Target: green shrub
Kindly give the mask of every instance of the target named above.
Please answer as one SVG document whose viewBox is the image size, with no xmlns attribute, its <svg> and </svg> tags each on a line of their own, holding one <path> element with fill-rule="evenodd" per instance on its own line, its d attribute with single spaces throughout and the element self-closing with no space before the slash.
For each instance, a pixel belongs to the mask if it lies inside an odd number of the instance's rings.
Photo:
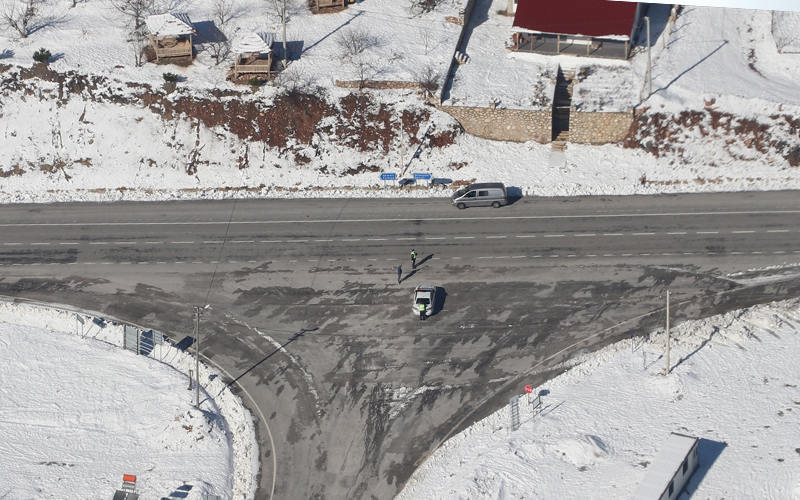
<svg viewBox="0 0 800 500">
<path fill-rule="evenodd" d="M 34 61 L 41 63 L 46 63 L 51 59 L 52 55 L 50 51 L 44 48 L 41 48 L 33 54 Z"/>
<path fill-rule="evenodd" d="M 266 80 L 262 78 L 257 77 L 253 77 L 248 80 L 249 85 L 254 88 L 258 88 L 265 84 Z"/>
<path fill-rule="evenodd" d="M 163 74 L 163 78 L 165 82 L 169 83 L 173 83 L 177 82 L 180 78 L 179 75 L 169 72 L 167 72 Z"/>
</svg>

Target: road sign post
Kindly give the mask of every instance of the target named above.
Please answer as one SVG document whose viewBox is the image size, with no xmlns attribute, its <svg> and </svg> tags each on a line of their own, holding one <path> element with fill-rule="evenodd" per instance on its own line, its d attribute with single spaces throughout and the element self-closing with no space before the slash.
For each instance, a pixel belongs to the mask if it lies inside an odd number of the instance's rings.
<svg viewBox="0 0 800 500">
<path fill-rule="evenodd" d="M 380 175 L 380 179 L 385 182 L 384 183 L 384 187 L 387 181 L 395 181 L 397 177 L 397 173 L 381 173 Z"/>
<path fill-rule="evenodd" d="M 430 173 L 413 173 L 413 179 L 416 180 L 428 180 L 429 182 L 429 187 L 432 176 Z"/>
</svg>

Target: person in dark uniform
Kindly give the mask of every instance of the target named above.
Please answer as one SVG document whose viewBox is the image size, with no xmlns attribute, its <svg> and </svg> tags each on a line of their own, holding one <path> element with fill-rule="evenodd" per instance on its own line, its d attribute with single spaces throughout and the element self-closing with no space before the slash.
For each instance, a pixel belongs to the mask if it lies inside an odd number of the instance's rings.
<svg viewBox="0 0 800 500">
<path fill-rule="evenodd" d="M 402 273 L 402 267 L 400 266 L 398 266 L 397 270 L 398 280 L 398 285 L 401 281 Z"/>
<path fill-rule="evenodd" d="M 420 320 L 424 321 L 426 318 L 426 306 L 424 303 L 420 303 L 419 306 L 420 316 Z"/>
</svg>

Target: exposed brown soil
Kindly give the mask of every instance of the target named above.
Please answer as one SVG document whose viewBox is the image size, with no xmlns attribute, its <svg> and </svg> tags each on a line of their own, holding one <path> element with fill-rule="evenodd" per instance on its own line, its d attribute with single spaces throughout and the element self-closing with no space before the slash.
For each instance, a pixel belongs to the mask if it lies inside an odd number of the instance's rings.
<svg viewBox="0 0 800 500">
<path fill-rule="evenodd" d="M 789 115 L 772 115 L 760 121 L 717 111 L 711 107 L 713 100 L 708 102 L 705 110 L 687 110 L 676 115 L 642 113 L 637 116 L 623 145 L 628 148 L 642 148 L 654 155 L 675 154 L 679 159 L 683 157 L 682 142 L 678 139 L 688 131 L 696 131 L 703 137 L 708 137 L 721 141 L 732 157 L 737 156 L 730 146 L 734 145 L 755 151 L 764 155 L 780 155 L 793 167 L 800 166 L 800 119 Z M 790 142 L 782 137 L 793 137 Z"/>
<path fill-rule="evenodd" d="M 50 93 L 49 98 L 64 100 L 78 96 L 88 101 L 142 106 L 166 120 L 184 119 L 203 127 L 225 129 L 245 142 L 258 141 L 283 152 L 291 148 L 297 165 L 311 162 L 309 155 L 295 152 L 296 147 L 315 148 L 315 137 L 322 136 L 330 143 L 363 152 L 388 153 L 400 144 L 401 129 L 405 147 L 417 147 L 420 143 L 420 130 L 430 120 L 430 111 L 425 105 L 400 111 L 393 105 L 379 102 L 368 92 L 354 92 L 336 101 L 331 101 L 315 90 L 288 90 L 268 103 L 254 99 L 252 92 L 212 91 L 201 97 L 182 91 L 180 86 L 172 92 L 145 84 L 118 82 L 95 76 L 80 75 L 74 72 L 58 73 L 44 64 L 36 64 L 31 69 L 0 66 L 0 84 L 7 92 L 34 93 L 34 79 L 57 83 L 57 90 Z M 454 128 L 431 136 L 427 146 L 436 148 L 450 146 L 462 129 Z M 240 169 L 249 167 L 247 147 L 237 161 Z M 375 165 L 362 165 L 353 171 L 378 171 Z M 197 168 L 189 163 L 188 174 Z"/>
</svg>

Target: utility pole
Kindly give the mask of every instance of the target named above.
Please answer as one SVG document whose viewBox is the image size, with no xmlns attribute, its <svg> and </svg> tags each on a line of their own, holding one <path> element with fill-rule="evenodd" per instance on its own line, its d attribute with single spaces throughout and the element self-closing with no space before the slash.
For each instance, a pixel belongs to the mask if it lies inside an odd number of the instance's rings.
<svg viewBox="0 0 800 500">
<path fill-rule="evenodd" d="M 195 387 L 196 391 L 195 406 L 199 408 L 199 392 L 200 384 L 199 380 L 200 376 L 199 364 L 200 358 L 200 317 L 202 314 L 203 310 L 208 309 L 210 305 L 205 305 L 204 307 L 194 306 L 195 314 L 195 321 L 194 334 L 196 345 L 196 366 L 195 373 L 196 379 Z"/>
<path fill-rule="evenodd" d="M 283 68 L 286 69 L 288 62 L 288 57 L 286 36 L 286 0 L 283 0 L 282 16 L 283 34 Z"/>
<path fill-rule="evenodd" d="M 649 98 L 652 93 L 652 71 L 651 56 L 650 27 L 650 23 L 649 16 L 645 16 L 644 19 L 646 23 L 647 52 L 648 70 L 647 69 L 648 80 L 647 84 L 648 86 L 647 97 Z"/>
<path fill-rule="evenodd" d="M 670 372 L 670 343 L 669 320 L 669 301 L 670 293 L 667 289 L 666 296 L 666 358 L 666 364 L 665 375 L 668 375 Z"/>
</svg>

